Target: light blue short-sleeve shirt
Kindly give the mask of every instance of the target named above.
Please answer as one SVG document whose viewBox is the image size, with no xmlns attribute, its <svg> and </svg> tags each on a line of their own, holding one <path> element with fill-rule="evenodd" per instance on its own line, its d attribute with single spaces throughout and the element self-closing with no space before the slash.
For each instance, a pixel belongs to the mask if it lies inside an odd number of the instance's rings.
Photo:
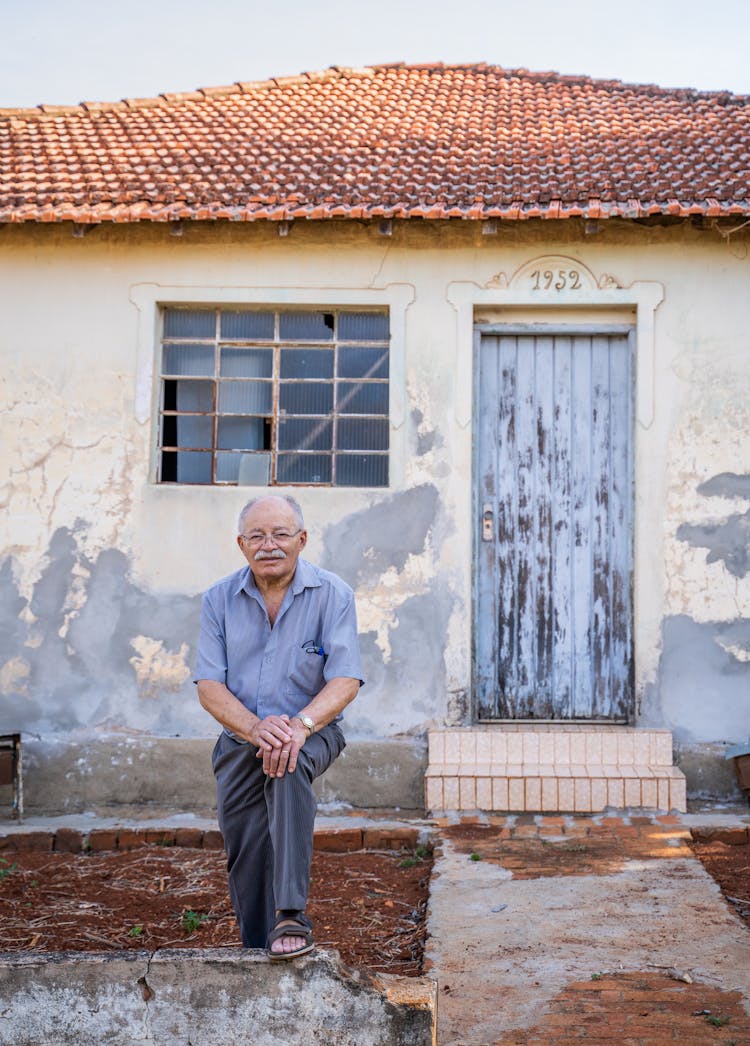
<svg viewBox="0 0 750 1046">
<path fill-rule="evenodd" d="M 206 679 L 221 682 L 251 711 L 262 719 L 268 715 L 295 715 L 332 679 L 338 677 L 362 678 L 354 596 L 352 589 L 337 576 L 300 558 L 273 627 L 271 627 L 263 600 L 249 566 L 217 582 L 203 596 L 195 681 Z"/>
</svg>

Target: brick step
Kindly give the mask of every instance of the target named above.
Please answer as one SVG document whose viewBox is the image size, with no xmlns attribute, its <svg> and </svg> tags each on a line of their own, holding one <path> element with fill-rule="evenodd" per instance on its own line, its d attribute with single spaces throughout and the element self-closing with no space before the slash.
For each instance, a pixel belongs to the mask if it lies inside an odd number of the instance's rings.
<svg viewBox="0 0 750 1046">
<path fill-rule="evenodd" d="M 671 766 L 673 762 L 672 737 L 670 730 L 650 729 L 604 725 L 596 727 L 576 724 L 507 725 L 503 724 L 490 728 L 452 728 L 429 730 L 429 764 L 484 764 L 621 765 Z"/>
<path fill-rule="evenodd" d="M 540 765 L 511 766 L 453 765 L 429 765 L 426 774 L 426 807 L 432 812 L 451 810 L 476 810 L 502 812 L 570 812 L 581 813 L 600 812 L 608 808 L 621 809 L 629 807 L 685 811 L 685 777 L 676 767 L 616 766 L 555 767 Z"/>
<path fill-rule="evenodd" d="M 429 811 L 564 812 L 588 813 L 629 807 L 686 811 L 686 785 L 683 773 L 672 765 L 672 732 L 610 725 L 564 724 L 501 724 L 485 728 L 449 728 L 429 731 L 429 759 L 426 774 L 426 806 Z"/>
</svg>

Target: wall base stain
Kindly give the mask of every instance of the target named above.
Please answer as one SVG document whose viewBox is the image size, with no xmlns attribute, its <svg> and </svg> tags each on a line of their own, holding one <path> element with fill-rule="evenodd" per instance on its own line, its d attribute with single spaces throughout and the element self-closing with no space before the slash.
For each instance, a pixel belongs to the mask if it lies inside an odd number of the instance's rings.
<svg viewBox="0 0 750 1046">
<path fill-rule="evenodd" d="M 675 615 L 665 619 L 662 626 L 662 651 L 656 680 L 644 693 L 640 723 L 645 726 L 661 726 L 669 728 L 677 741 L 688 743 L 716 741 L 737 742 L 747 738 L 750 727 L 747 698 L 750 687 L 750 662 L 732 652 L 735 647 L 741 651 L 750 650 L 750 618 L 739 618 L 733 621 L 700 623 L 685 615 Z"/>
</svg>

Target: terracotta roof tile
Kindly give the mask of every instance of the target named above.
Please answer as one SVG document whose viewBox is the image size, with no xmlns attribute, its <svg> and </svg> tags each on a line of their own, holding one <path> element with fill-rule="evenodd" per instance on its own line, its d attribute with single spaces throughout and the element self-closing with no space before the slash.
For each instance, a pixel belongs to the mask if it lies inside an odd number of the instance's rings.
<svg viewBox="0 0 750 1046">
<path fill-rule="evenodd" d="M 347 218 L 491 219 L 744 215 L 750 212 L 750 98 L 722 92 L 696 92 L 486 66 L 405 65 L 398 63 L 367 68 L 335 67 L 325 71 L 118 102 L 0 110 L 0 222 L 73 220 L 79 223 L 227 219 L 236 221 Z"/>
</svg>

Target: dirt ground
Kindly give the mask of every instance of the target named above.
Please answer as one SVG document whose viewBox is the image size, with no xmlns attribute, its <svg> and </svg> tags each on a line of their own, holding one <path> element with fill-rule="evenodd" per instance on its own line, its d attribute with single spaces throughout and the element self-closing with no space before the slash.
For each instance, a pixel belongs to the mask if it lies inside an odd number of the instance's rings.
<svg viewBox="0 0 750 1046">
<path fill-rule="evenodd" d="M 693 842 L 691 847 L 706 869 L 718 884 L 727 900 L 750 928 L 750 845 L 728 845 L 719 841 L 708 843 Z"/>
<path fill-rule="evenodd" d="M 78 854 L 29 852 L 7 853 L 0 860 L 0 950 L 95 951 L 104 949 L 238 946 L 238 932 L 226 889 L 225 857 L 221 851 L 150 845 L 133 850 Z M 318 945 L 337 949 L 347 965 L 414 976 L 422 970 L 431 857 L 427 852 L 399 851 L 314 852 L 309 910 Z M 750 927 L 750 847 L 715 842 L 690 844 L 695 855 L 717 882 L 728 901 Z M 550 874 L 546 868 L 529 867 L 528 840 L 523 869 L 513 868 L 514 878 Z M 500 863 L 513 865 L 512 845 L 497 843 Z M 579 845 L 569 853 L 570 861 L 586 868 L 586 854 Z M 481 847 L 479 831 L 463 841 L 472 851 Z"/>
<path fill-rule="evenodd" d="M 133 850 L 85 854 L 8 852 L 0 859 L 0 950 L 67 951 L 99 951 L 106 949 L 239 946 L 240 940 L 226 885 L 225 857 L 221 851 L 150 845 Z M 364 851 L 314 854 L 308 914 L 314 922 L 316 944 L 337 949 L 346 965 L 413 976 L 421 972 L 431 856 L 420 851 Z"/>
</svg>

